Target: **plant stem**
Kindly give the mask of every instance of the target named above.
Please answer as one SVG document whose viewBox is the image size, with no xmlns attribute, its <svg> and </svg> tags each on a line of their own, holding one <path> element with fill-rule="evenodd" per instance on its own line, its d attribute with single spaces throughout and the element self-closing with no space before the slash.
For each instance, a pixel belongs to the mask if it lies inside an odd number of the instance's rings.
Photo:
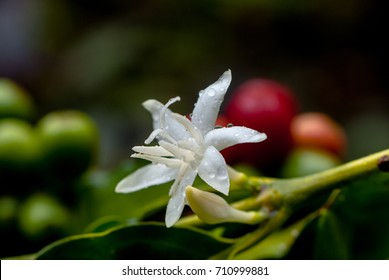
<svg viewBox="0 0 389 280">
<path fill-rule="evenodd" d="M 243 210 L 257 210 L 266 205 L 271 210 L 276 210 L 283 206 L 289 207 L 297 204 L 319 193 L 347 186 L 351 182 L 367 176 L 389 171 L 389 149 L 346 163 L 334 168 L 310 175 L 302 177 L 286 179 L 282 179 L 261 177 L 247 177 L 245 181 L 239 184 L 240 188 L 244 188 L 259 193 L 259 195 L 250 197 L 239 201 L 232 204 L 233 207 Z"/>
<path fill-rule="evenodd" d="M 191 215 L 182 218 L 174 225 L 179 226 L 184 226 L 182 227 L 189 226 L 199 226 L 204 225 L 204 222 L 197 217 L 197 215 Z"/>
<path fill-rule="evenodd" d="M 377 174 L 383 172 L 387 172 L 386 168 L 389 161 L 389 149 L 361 158 L 328 170 L 311 175 L 299 178 L 291 179 L 277 180 L 273 181 L 272 189 L 278 192 L 282 198 L 283 202 L 290 206 L 305 200 L 313 195 L 321 192 L 343 187 L 348 185 L 349 182 L 371 175 Z"/>
</svg>

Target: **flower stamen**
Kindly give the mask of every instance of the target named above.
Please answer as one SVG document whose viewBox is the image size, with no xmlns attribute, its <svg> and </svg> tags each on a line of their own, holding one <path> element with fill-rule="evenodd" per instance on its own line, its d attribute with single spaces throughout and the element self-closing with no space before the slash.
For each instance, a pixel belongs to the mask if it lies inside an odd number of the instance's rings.
<svg viewBox="0 0 389 280">
<path fill-rule="evenodd" d="M 161 140 L 159 143 L 162 148 L 163 148 L 172 154 L 177 158 L 182 160 L 186 162 L 190 162 L 195 160 L 195 153 L 190 150 L 181 148 L 179 146 L 169 143 L 165 141 Z"/>
<path fill-rule="evenodd" d="M 137 158 L 144 159 L 150 161 L 154 163 L 158 163 L 166 165 L 167 167 L 174 168 L 178 168 L 181 166 L 182 162 L 181 160 L 174 158 L 169 158 L 152 155 L 136 153 L 131 155 L 132 158 Z"/>
<path fill-rule="evenodd" d="M 149 137 L 143 142 L 148 145 L 149 144 L 156 138 L 159 136 L 161 136 L 167 140 L 168 140 L 174 144 L 177 144 L 176 140 L 171 137 L 168 133 L 168 132 L 160 128 L 156 128 L 158 129 L 153 130 Z"/>
<path fill-rule="evenodd" d="M 146 154 L 164 157 L 170 157 L 174 156 L 174 155 L 162 147 L 160 146 L 135 146 L 131 149 L 134 149 L 132 150 L 138 153 L 145 154 Z"/>
<path fill-rule="evenodd" d="M 178 101 L 180 101 L 180 97 L 178 96 L 174 98 L 171 98 L 163 107 L 160 112 L 160 121 L 161 129 L 166 129 L 166 111 L 170 105 Z"/>
<path fill-rule="evenodd" d="M 172 117 L 185 127 L 193 137 L 199 145 L 202 145 L 204 141 L 203 137 L 201 133 L 198 128 L 195 127 L 189 119 L 181 115 L 176 113 L 172 113 Z"/>
</svg>

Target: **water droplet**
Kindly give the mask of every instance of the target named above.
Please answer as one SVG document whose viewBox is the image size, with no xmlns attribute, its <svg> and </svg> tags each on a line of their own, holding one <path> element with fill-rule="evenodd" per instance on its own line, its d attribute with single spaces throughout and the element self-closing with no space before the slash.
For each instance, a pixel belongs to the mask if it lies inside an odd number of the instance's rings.
<svg viewBox="0 0 389 280">
<path fill-rule="evenodd" d="M 223 180 L 227 179 L 228 175 L 226 174 L 219 174 L 217 177 L 218 180 Z"/>
<path fill-rule="evenodd" d="M 228 127 L 232 127 L 235 126 L 231 123 L 228 123 L 227 126 Z"/>
<path fill-rule="evenodd" d="M 207 93 L 208 91 L 208 96 L 212 97 L 215 96 L 216 92 L 214 89 L 210 88 L 211 89 L 208 89 Z"/>
<path fill-rule="evenodd" d="M 203 91 L 205 90 L 200 90 L 199 93 L 200 98 L 203 94 L 205 92 Z"/>
<path fill-rule="evenodd" d="M 209 176 L 212 180 L 213 179 L 216 177 L 216 174 L 214 173 L 210 173 Z"/>
</svg>

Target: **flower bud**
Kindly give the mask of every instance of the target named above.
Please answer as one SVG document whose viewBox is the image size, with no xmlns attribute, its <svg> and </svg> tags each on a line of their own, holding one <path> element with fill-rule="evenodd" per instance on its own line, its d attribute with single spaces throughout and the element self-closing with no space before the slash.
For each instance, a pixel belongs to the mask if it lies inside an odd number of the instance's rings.
<svg viewBox="0 0 389 280">
<path fill-rule="evenodd" d="M 254 224 L 259 222 L 264 219 L 264 215 L 254 211 L 247 212 L 233 208 L 221 197 L 213 193 L 208 192 L 204 191 L 188 186 L 185 191 L 186 195 L 187 202 L 195 214 L 202 220 L 206 223 L 211 224 L 215 224 L 225 222 L 233 222 L 249 224 Z"/>
<path fill-rule="evenodd" d="M 246 181 L 247 181 L 247 175 L 245 173 L 241 172 L 240 172 L 236 170 L 230 166 L 227 166 L 228 176 L 229 174 L 230 181 L 235 183 L 236 184 L 240 184 Z"/>
</svg>

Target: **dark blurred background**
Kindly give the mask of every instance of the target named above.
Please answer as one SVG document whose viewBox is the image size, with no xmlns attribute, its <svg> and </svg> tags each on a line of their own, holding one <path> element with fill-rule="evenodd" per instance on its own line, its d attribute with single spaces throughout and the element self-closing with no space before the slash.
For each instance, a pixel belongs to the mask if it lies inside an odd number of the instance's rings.
<svg viewBox="0 0 389 280">
<path fill-rule="evenodd" d="M 183 113 L 190 112 L 200 90 L 214 81 L 227 69 L 232 69 L 233 77 L 230 92 L 248 78 L 263 77 L 274 79 L 290 87 L 299 99 L 301 111 L 321 111 L 329 114 L 344 126 L 349 138 L 348 159 L 354 158 L 387 147 L 389 136 L 388 108 L 389 104 L 387 76 L 388 55 L 387 30 L 389 21 L 386 2 L 363 0 L 325 1 L 291 0 L 217 0 L 213 1 L 197 0 L 124 1 L 50 0 L 0 0 L 0 76 L 11 78 L 28 90 L 33 97 L 42 115 L 51 110 L 74 108 L 87 112 L 97 121 L 102 135 L 100 165 L 104 167 L 114 166 L 129 155 L 131 146 L 144 140 L 151 128 L 150 116 L 140 105 L 144 99 L 155 98 L 163 102 L 176 95 L 185 96 L 180 103 L 174 105 L 176 110 Z"/>
</svg>

